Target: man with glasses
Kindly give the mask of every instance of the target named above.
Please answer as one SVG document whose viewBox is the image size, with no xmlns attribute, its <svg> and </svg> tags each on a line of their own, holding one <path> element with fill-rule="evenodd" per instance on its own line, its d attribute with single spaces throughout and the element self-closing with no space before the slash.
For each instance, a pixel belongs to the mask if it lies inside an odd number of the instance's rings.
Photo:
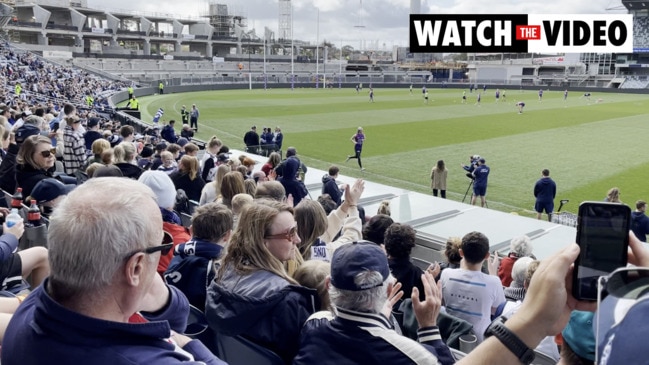
<svg viewBox="0 0 649 365">
<path fill-rule="evenodd" d="M 90 180 L 73 191 L 60 205 L 50 218 L 49 240 L 51 276 L 26 299 L 15 314 L 7 329 L 2 355 L 2 364 L 37 364 L 55 362 L 65 364 L 80 364 L 90 362 L 94 364 L 224 364 L 200 342 L 179 334 L 185 329 L 189 310 L 188 300 L 176 288 L 166 286 L 155 270 L 161 254 L 170 251 L 172 244 L 163 241 L 162 220 L 152 190 L 134 180 L 114 178 L 98 178 Z"/>
</svg>

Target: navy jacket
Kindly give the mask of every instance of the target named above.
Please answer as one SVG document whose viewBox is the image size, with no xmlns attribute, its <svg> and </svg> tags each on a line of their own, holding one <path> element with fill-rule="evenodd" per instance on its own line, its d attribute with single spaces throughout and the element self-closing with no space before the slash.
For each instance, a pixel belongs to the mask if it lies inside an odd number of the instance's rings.
<svg viewBox="0 0 649 365">
<path fill-rule="evenodd" d="M 277 149 L 280 150 L 281 150 L 283 141 L 283 134 L 280 132 L 275 134 L 273 139 Z"/>
<path fill-rule="evenodd" d="M 317 313 L 307 321 L 302 332 L 299 352 L 294 361 L 293 365 L 330 364 L 441 364 L 445 365 L 455 363 L 452 353 L 443 342 L 437 327 L 426 327 L 418 330 L 419 343 L 395 332 L 391 322 L 380 314 L 362 313 L 338 308 L 338 315 L 332 320 L 323 317 L 322 312 Z"/>
<path fill-rule="evenodd" d="M 161 131 L 161 136 L 162 138 L 170 143 L 176 143 L 177 141 L 177 137 L 175 133 L 174 127 L 168 124 L 169 125 L 164 126 L 162 130 Z"/>
<path fill-rule="evenodd" d="M 205 305 L 207 288 L 213 280 L 215 276 L 212 260 L 220 257 L 223 247 L 215 243 L 198 239 L 193 239 L 191 241 L 177 245 L 174 250 L 174 256 L 165 273 L 164 277 L 167 283 L 174 286 L 182 291 L 186 296 L 191 304 L 204 311 Z"/>
<path fill-rule="evenodd" d="M 341 199 L 342 195 L 342 191 L 341 191 L 336 183 L 335 179 L 330 176 L 331 175 L 325 174 L 322 179 L 323 184 L 322 189 L 322 194 L 329 194 L 334 201 L 336 202 L 337 206 L 340 206 L 342 202 Z"/>
<path fill-rule="evenodd" d="M 474 186 L 487 186 L 488 176 L 490 172 L 490 168 L 486 165 L 478 165 L 473 171 L 473 175 L 475 178 L 474 182 Z"/>
<path fill-rule="evenodd" d="M 649 217 L 646 216 L 644 212 L 639 212 L 633 211 L 631 218 L 631 229 L 637 238 L 643 242 L 646 242 L 646 235 L 649 234 Z"/>
<path fill-rule="evenodd" d="M 292 285 L 284 279 L 267 271 L 261 270 L 243 276 L 232 270 L 227 270 L 223 276 L 212 282 L 208 290 L 205 311 L 210 327 L 220 334 L 231 336 L 240 335 L 278 354 L 289 365 L 298 351 L 300 332 L 307 318 L 320 306 L 316 290 Z"/>
<path fill-rule="evenodd" d="M 19 244 L 19 240 L 13 234 L 9 233 L 4 234 L 0 235 L 0 262 L 3 262 L 9 259 L 10 257 L 17 248 Z"/>
<path fill-rule="evenodd" d="M 17 310 L 8 326 L 3 343 L 2 364 L 9 365 L 34 365 L 54 363 L 61 365 L 91 364 L 96 365 L 171 364 L 202 364 L 219 365 L 225 363 L 218 359 L 199 340 L 193 340 L 184 346 L 183 350 L 193 355 L 195 361 L 191 361 L 187 355 L 175 350 L 175 345 L 166 340 L 170 335 L 171 329 L 182 333 L 186 327 L 189 308 L 187 300 L 177 289 L 170 287 L 170 303 L 158 313 L 143 316 L 150 322 L 144 323 L 131 323 L 111 322 L 88 317 L 72 311 L 58 304 L 46 291 L 47 280 L 27 297 Z"/>
<path fill-rule="evenodd" d="M 103 136 L 99 131 L 95 131 L 89 130 L 83 135 L 86 149 L 86 151 L 92 151 L 92 145 L 94 141 L 98 139 L 103 138 Z"/>
<path fill-rule="evenodd" d="M 284 186 L 287 196 L 292 193 L 294 205 L 295 206 L 304 198 L 309 194 L 303 182 L 296 179 L 298 170 L 300 167 L 300 161 L 296 158 L 290 157 L 285 160 L 282 176 L 277 180 Z"/>
<path fill-rule="evenodd" d="M 556 195 L 556 185 L 554 181 L 549 177 L 543 177 L 536 182 L 534 189 L 534 195 L 537 201 L 542 202 L 552 202 Z"/>
</svg>

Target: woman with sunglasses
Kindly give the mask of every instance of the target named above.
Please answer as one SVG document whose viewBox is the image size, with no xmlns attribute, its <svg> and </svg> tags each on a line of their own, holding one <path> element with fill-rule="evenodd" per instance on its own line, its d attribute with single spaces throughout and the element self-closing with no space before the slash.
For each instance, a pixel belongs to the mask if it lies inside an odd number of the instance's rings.
<svg viewBox="0 0 649 365">
<path fill-rule="evenodd" d="M 16 178 L 17 186 L 22 188 L 22 192 L 23 196 L 29 196 L 31 192 L 38 182 L 47 178 L 52 178 L 55 170 L 55 149 L 52 145 L 50 139 L 41 135 L 36 135 L 26 138 L 21 145 L 16 158 Z"/>
<path fill-rule="evenodd" d="M 222 260 L 216 277 L 208 289 L 206 308 L 206 316 L 211 327 L 218 332 L 217 336 L 242 336 L 278 354 L 286 363 L 290 363 L 298 350 L 300 330 L 308 317 L 319 307 L 317 292 L 300 286 L 284 269 L 284 263 L 299 254 L 297 246 L 300 242 L 293 213 L 293 208 L 283 203 L 263 199 L 252 204 L 243 211 L 236 230 L 232 234 L 225 256 Z"/>
</svg>

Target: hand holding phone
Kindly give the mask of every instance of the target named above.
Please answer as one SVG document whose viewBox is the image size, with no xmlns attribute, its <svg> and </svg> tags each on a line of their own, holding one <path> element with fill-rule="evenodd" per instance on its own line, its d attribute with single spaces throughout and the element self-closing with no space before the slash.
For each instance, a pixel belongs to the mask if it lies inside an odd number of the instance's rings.
<svg viewBox="0 0 649 365">
<path fill-rule="evenodd" d="M 599 277 L 608 275 L 616 269 L 627 265 L 627 254 L 629 242 L 629 234 L 631 211 L 629 207 L 623 204 L 603 202 L 584 202 L 579 206 L 577 233 L 576 241 L 580 248 L 580 253 L 575 262 L 573 277 L 573 296 L 579 300 L 597 300 L 597 282 Z"/>
</svg>

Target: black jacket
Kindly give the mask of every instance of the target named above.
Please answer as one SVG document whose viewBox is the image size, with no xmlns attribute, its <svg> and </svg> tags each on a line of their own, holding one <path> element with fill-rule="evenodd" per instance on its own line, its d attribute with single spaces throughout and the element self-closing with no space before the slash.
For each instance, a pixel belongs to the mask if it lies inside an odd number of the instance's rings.
<svg viewBox="0 0 649 365">
<path fill-rule="evenodd" d="M 205 181 L 203 180 L 201 176 L 197 175 L 195 179 L 191 180 L 188 173 L 184 173 L 179 171 L 177 171 L 169 175 L 173 182 L 176 189 L 183 189 L 185 192 L 189 200 L 200 201 L 200 198 L 202 190 L 205 185 Z"/>
<path fill-rule="evenodd" d="M 246 146 L 258 146 L 260 143 L 260 139 L 259 135 L 255 132 L 251 130 L 247 132 L 244 136 L 244 142 Z"/>
<path fill-rule="evenodd" d="M 16 183 L 15 169 L 16 167 L 16 158 L 19 148 L 17 144 L 11 143 L 9 147 L 5 156 L 0 164 L 0 188 L 3 190 L 12 194 L 15 192 L 17 184 Z"/>
<path fill-rule="evenodd" d="M 334 201 L 335 201 L 337 206 L 341 206 L 342 200 L 341 202 L 342 192 L 339 188 L 334 178 L 327 174 L 322 177 L 323 184 L 322 189 L 322 194 L 329 194 Z"/>
<path fill-rule="evenodd" d="M 420 300 L 425 300 L 425 293 L 421 277 L 423 272 L 420 268 L 416 266 L 407 258 L 395 259 L 391 258 L 388 260 L 391 273 L 396 278 L 398 282 L 402 284 L 402 290 L 404 294 L 403 298 L 411 298 L 411 295 L 413 287 L 418 287 Z"/>
<path fill-rule="evenodd" d="M 277 180 L 282 184 L 285 189 L 287 198 L 290 193 L 293 197 L 294 207 L 304 198 L 308 195 L 308 191 L 305 186 L 304 183 L 296 178 L 298 170 L 300 166 L 300 162 L 297 158 L 289 157 L 284 164 L 283 175 Z"/>
<path fill-rule="evenodd" d="M 136 165 L 129 163 L 116 163 L 115 166 L 116 166 L 121 170 L 124 177 L 126 177 L 137 180 L 143 172 L 143 169 L 142 169 Z"/>
<path fill-rule="evenodd" d="M 55 167 L 50 168 L 49 170 L 37 169 L 32 166 L 28 164 L 23 165 L 16 165 L 16 170 L 15 174 L 16 178 L 17 186 L 22 188 L 22 193 L 24 198 L 27 198 L 31 193 L 36 184 L 43 179 L 52 178 Z"/>
</svg>

